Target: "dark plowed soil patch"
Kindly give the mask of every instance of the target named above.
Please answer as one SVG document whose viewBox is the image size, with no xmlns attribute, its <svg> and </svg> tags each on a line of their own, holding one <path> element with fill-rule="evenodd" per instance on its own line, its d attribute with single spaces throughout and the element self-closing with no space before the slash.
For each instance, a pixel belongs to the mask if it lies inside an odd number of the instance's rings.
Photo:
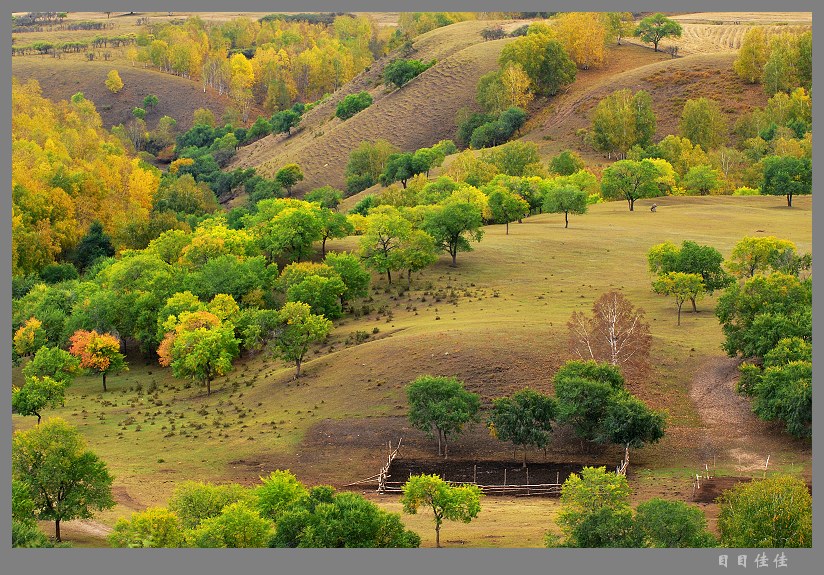
<svg viewBox="0 0 824 575">
<path fill-rule="evenodd" d="M 714 503 L 717 498 L 726 490 L 730 489 L 739 483 L 745 483 L 754 480 L 749 477 L 728 477 L 717 477 L 707 480 L 701 480 L 700 488 L 696 489 L 693 501 L 699 503 Z"/>
<path fill-rule="evenodd" d="M 700 488 L 696 490 L 693 501 L 697 503 L 712 503 L 727 490 L 732 488 L 740 483 L 745 483 L 758 480 L 757 478 L 745 477 L 725 477 L 717 477 L 707 480 L 702 480 Z M 807 481 L 807 486 L 810 493 L 812 493 L 812 484 Z"/>
<path fill-rule="evenodd" d="M 481 485 L 503 485 L 506 480 L 506 485 L 523 485 L 527 483 L 527 473 L 529 484 L 539 484 L 562 483 L 573 473 L 580 473 L 583 465 L 579 464 L 531 462 L 525 470 L 520 464 L 510 461 L 484 461 L 476 463 L 463 460 L 408 460 L 400 459 L 394 461 L 390 469 L 390 481 L 406 481 L 411 475 L 424 474 L 435 474 L 448 481 L 457 482 L 476 482 Z"/>
</svg>

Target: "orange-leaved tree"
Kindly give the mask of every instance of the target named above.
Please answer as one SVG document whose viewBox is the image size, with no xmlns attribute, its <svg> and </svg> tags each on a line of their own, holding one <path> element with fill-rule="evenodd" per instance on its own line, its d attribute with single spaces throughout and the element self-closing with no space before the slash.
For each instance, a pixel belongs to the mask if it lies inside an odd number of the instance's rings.
<svg viewBox="0 0 824 575">
<path fill-rule="evenodd" d="M 106 379 L 108 374 L 113 374 L 128 370 L 124 355 L 120 353 L 120 341 L 114 336 L 107 333 L 101 334 L 96 331 L 77 330 L 70 338 L 70 353 L 79 358 L 81 367 L 94 371 L 102 375 L 103 390 L 107 392 Z"/>
</svg>

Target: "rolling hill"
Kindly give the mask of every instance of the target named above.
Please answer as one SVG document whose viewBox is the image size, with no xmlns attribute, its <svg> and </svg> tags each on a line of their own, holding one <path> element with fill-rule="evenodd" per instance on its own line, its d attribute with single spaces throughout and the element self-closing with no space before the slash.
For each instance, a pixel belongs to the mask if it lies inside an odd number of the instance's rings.
<svg viewBox="0 0 824 575">
<path fill-rule="evenodd" d="M 344 174 L 349 154 L 363 140 L 386 139 L 405 151 L 432 145 L 441 139 L 454 137 L 456 112 L 462 107 L 475 106 L 475 87 L 480 76 L 496 68 L 499 54 L 508 39 L 484 42 L 479 32 L 494 23 L 490 21 L 468 21 L 437 29 L 415 39 L 410 57 L 438 61 L 435 65 L 400 89 L 388 91 L 381 81 L 382 69 L 392 58 L 387 57 L 375 62 L 370 68 L 332 96 L 330 100 L 307 113 L 298 132 L 292 136 L 272 135 L 240 149 L 232 167 L 257 167 L 262 173 L 271 175 L 281 166 L 290 162 L 298 162 L 304 171 L 305 180 L 293 190 L 298 195 L 321 185 L 345 186 Z M 345 95 L 367 89 L 375 98 L 372 106 L 344 122 L 334 117 L 335 106 Z M 521 22 L 508 22 L 507 27 L 518 26 Z"/>
<path fill-rule="evenodd" d="M 207 108 L 219 119 L 232 102 L 225 96 L 221 96 L 211 90 L 204 92 L 200 84 L 188 79 L 146 68 L 130 66 L 124 63 L 90 62 L 67 60 L 56 63 L 51 57 L 27 56 L 13 58 L 12 63 L 12 74 L 23 82 L 32 77 L 39 82 L 44 96 L 52 100 L 65 100 L 77 92 L 83 92 L 86 97 L 94 102 L 106 128 L 130 121 L 133 117 L 131 112 L 133 107 L 142 107 L 142 99 L 149 94 L 155 94 L 159 100 L 159 105 L 146 116 L 147 125 L 151 130 L 161 116 L 166 115 L 174 118 L 180 131 L 188 130 L 192 125 L 194 109 Z M 116 94 L 111 93 L 104 85 L 108 72 L 116 68 L 124 84 L 123 90 Z M 258 112 L 252 111 L 252 117 Z"/>
</svg>

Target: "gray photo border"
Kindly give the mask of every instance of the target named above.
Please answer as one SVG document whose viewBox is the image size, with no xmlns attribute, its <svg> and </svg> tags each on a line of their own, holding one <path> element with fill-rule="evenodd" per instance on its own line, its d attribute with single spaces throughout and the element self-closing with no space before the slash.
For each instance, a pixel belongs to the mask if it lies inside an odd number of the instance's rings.
<svg viewBox="0 0 824 575">
<path fill-rule="evenodd" d="M 3 479 L 0 501 L 0 572 L 16 575 L 28 573 L 144 575 L 148 573 L 203 574 L 250 573 L 388 573 L 392 575 L 431 573 L 584 573 L 679 574 L 743 572 L 735 563 L 739 552 L 750 556 L 750 570 L 755 554 L 765 550 L 772 559 L 777 550 L 696 549 L 686 550 L 595 549 L 591 550 L 555 549 L 298 550 L 218 550 L 196 549 L 164 550 L 108 549 L 31 550 L 10 548 L 10 518 L 11 414 L 9 392 L 0 393 L 0 423 L 3 439 L 0 449 L 0 467 Z M 143 0 L 138 6 L 145 10 L 231 11 L 270 9 L 274 11 L 405 11 L 584 10 L 602 11 L 619 8 L 636 11 L 814 11 L 813 22 L 818 20 L 815 1 L 787 0 L 779 4 L 766 0 L 662 0 L 618 3 L 614 0 L 595 0 L 543 2 L 528 0 L 510 4 L 501 0 L 325 0 L 292 0 L 261 3 L 242 0 L 229 4 L 215 0 L 179 0 L 172 5 L 154 0 Z M 135 9 L 135 4 L 120 1 L 78 0 L 62 3 L 12 0 L 0 24 L 3 60 L 0 70 L 3 88 L 0 134 L 11 134 L 11 11 L 51 10 L 92 11 L 106 9 Z M 0 196 L 4 247 L 0 253 L 0 325 L 8 326 L 0 332 L 2 389 L 10 389 L 11 307 L 11 199 L 10 180 L 7 176 Z M 817 548 L 787 550 L 788 568 L 778 572 L 795 573 L 821 572 L 814 568 Z M 813 474 L 820 477 L 822 401 L 813 405 L 817 423 L 814 427 Z M 0 157 L 9 175 L 11 168 L 11 140 L 0 137 Z M 824 335 L 820 312 L 814 309 L 814 340 L 819 341 Z M 821 531 L 823 522 L 820 501 L 814 501 L 814 532 Z M 816 276 L 813 301 L 824 299 L 824 284 Z M 824 89 L 818 74 L 823 66 L 814 64 L 814 94 Z M 813 378 L 817 385 L 822 380 L 820 362 L 814 361 Z M 821 235 L 813 232 L 814 249 L 824 249 Z M 729 554 L 729 568 L 719 566 L 718 556 Z M 813 211 L 814 221 L 823 217 L 817 201 Z M 824 177 L 824 168 L 815 169 L 815 182 Z M 821 113 L 815 113 L 813 125 L 821 126 Z M 816 147 L 813 158 L 820 161 L 823 153 Z"/>
</svg>

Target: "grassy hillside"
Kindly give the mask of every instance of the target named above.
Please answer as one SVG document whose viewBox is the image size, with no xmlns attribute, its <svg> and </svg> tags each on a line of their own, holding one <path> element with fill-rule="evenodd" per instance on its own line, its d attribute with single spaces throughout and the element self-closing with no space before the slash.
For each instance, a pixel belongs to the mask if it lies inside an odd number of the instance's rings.
<svg viewBox="0 0 824 575">
<path fill-rule="evenodd" d="M 134 107 L 142 107 L 142 99 L 149 94 L 155 94 L 159 100 L 158 106 L 148 114 L 146 120 L 148 126 L 151 130 L 161 116 L 168 115 L 177 120 L 177 128 L 183 132 L 191 127 L 193 111 L 199 108 L 209 108 L 218 119 L 231 104 L 229 99 L 210 90 L 205 93 L 199 83 L 176 76 L 122 62 L 115 64 L 108 62 L 69 60 L 55 61 L 49 56 L 15 57 L 12 61 L 12 74 L 22 81 L 32 78 L 38 81 L 42 89 L 43 96 L 52 100 L 66 100 L 77 92 L 83 92 L 87 98 L 94 102 L 106 128 L 130 121 L 133 117 L 131 112 Z M 124 84 L 123 90 L 116 94 L 111 93 L 105 86 L 106 76 L 112 68 L 117 70 Z"/>
<path fill-rule="evenodd" d="M 606 70 L 594 73 L 590 81 L 585 71 L 580 73 L 581 78 L 564 94 L 560 96 L 530 121 L 533 128 L 523 139 L 538 144 L 541 156 L 548 157 L 568 148 L 578 151 L 591 166 L 606 165 L 607 158 L 583 143 L 577 132 L 580 128 L 591 129 L 594 110 L 600 100 L 618 89 L 645 90 L 651 95 L 657 122 L 655 141 L 669 134 L 678 133 L 678 126 L 685 101 L 691 98 L 705 97 L 719 101 L 731 132 L 736 119 L 743 113 L 766 104 L 768 98 L 760 85 L 746 83 L 735 74 L 732 68 L 735 53 L 717 53 L 713 54 L 699 54 L 673 59 L 667 58 L 628 70 L 610 73 Z M 629 45 L 615 48 L 613 52 L 615 61 L 624 61 L 617 53 L 631 54 L 640 50 L 653 51 L 641 47 Z"/>
<path fill-rule="evenodd" d="M 337 93 L 327 103 L 307 113 L 297 134 L 291 136 L 271 135 L 239 150 L 232 167 L 257 167 L 262 173 L 271 175 L 287 162 L 299 162 L 306 178 L 294 191 L 298 195 L 326 183 L 341 188 L 345 183 L 345 169 L 350 152 L 363 140 L 386 139 L 405 151 L 432 145 L 441 139 L 454 137 L 456 112 L 462 107 L 475 105 L 475 87 L 480 76 L 496 68 L 500 51 L 509 39 L 484 42 L 479 32 L 493 23 L 488 21 L 468 21 L 441 28 L 420 36 L 415 40 L 410 57 L 438 61 L 435 65 L 400 89 L 392 90 L 382 85 L 382 69 L 390 61 L 389 57 L 380 60 Z M 372 106 L 344 122 L 334 117 L 336 103 L 346 95 L 368 89 L 375 99 Z"/>
<path fill-rule="evenodd" d="M 551 375 L 566 358 L 566 323 L 573 310 L 587 309 L 602 292 L 619 288 L 632 302 L 645 309 L 652 330 L 654 370 L 645 378 L 627 383 L 630 389 L 653 407 L 669 411 L 669 430 L 661 444 L 634 451 L 629 475 L 637 501 L 657 494 L 688 499 L 691 472 L 714 455 L 723 473 L 745 475 L 768 453 L 771 468 L 809 472 L 810 449 L 743 410 L 743 424 L 725 434 L 714 431 L 691 392 L 696 375 L 711 362 L 723 361 L 721 329 L 712 311 L 715 297 L 700 301 L 698 314 L 686 313 L 677 328 L 674 302 L 651 293 L 645 255 L 651 244 L 688 239 L 717 246 L 727 257 L 734 243 L 745 235 L 775 235 L 796 241 L 800 250 L 811 250 L 811 197 L 798 198 L 796 207 L 788 209 L 776 197 L 672 197 L 657 199 L 657 214 L 645 209 L 652 200 L 642 200 L 631 214 L 623 201 L 592 206 L 590 215 L 574 217 L 566 230 L 559 215 L 537 215 L 511 227 L 507 237 L 502 226 L 491 226 L 474 252 L 459 255 L 457 269 L 449 268 L 446 256 L 437 265 L 414 277 L 411 292 L 376 278 L 371 301 L 359 302 L 360 319 L 349 317 L 337 324 L 332 338 L 305 365 L 306 378 L 292 382 L 293 368 L 261 355 L 239 361 L 231 374 L 214 382 L 212 396 L 171 377 L 169 371 L 133 355 L 129 373 L 109 378 L 109 392 L 102 394 L 99 378 L 82 378 L 71 387 L 64 408 L 50 411 L 77 426 L 114 473 L 117 508 L 99 517 L 106 525 L 138 508 L 164 503 L 176 482 L 188 479 L 252 482 L 275 468 L 291 468 L 303 481 L 341 486 L 376 473 L 384 459 L 386 442 L 403 437 L 403 459 L 433 459 L 434 442 L 407 425 L 404 385 L 421 373 L 457 375 L 488 404 L 491 399 L 526 385 L 551 392 Z M 481 425 L 452 443 L 450 456 L 469 461 L 512 461 L 511 447 L 492 438 Z M 578 441 L 560 432 L 548 452 L 548 461 L 615 465 L 622 455 L 617 447 L 582 453 Z M 503 541 L 515 546 L 526 530 L 534 536 L 522 541 L 537 545 L 548 523 L 546 515 L 521 516 L 520 527 Z M 477 523 L 469 527 L 452 526 L 448 539 L 468 545 L 492 545 Z M 488 518 L 515 518 L 521 506 L 490 498 Z M 354 249 L 356 237 L 334 242 L 333 249 Z M 371 334 L 366 342 L 356 346 L 350 336 L 358 330 Z M 31 427 L 34 418 L 13 417 L 15 428 Z M 386 496 L 376 500 L 396 510 L 396 498 Z M 543 454 L 531 453 L 533 460 L 543 461 Z"/>
</svg>

